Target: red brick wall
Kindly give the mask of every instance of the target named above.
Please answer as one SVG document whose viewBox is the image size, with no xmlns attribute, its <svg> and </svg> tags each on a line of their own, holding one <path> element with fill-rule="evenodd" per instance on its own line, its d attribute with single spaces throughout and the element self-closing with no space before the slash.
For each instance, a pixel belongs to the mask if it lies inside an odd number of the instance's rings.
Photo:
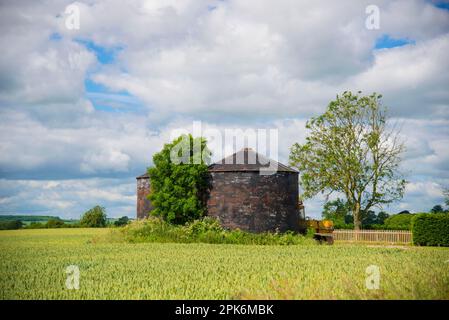
<svg viewBox="0 0 449 320">
<path fill-rule="evenodd" d="M 147 197 L 150 192 L 150 179 L 148 178 L 141 178 L 137 179 L 137 219 L 142 219 L 146 217 L 148 217 L 149 213 L 152 209 L 153 208 L 150 201 Z"/>
<path fill-rule="evenodd" d="M 242 230 L 255 232 L 274 231 L 278 230 L 282 232 L 289 230 L 299 231 L 298 190 L 298 174 L 290 172 L 278 172 L 272 175 L 260 175 L 258 171 L 248 172 L 211 172 L 211 183 L 212 187 L 208 201 L 208 215 L 218 218 L 223 226 L 231 229 L 238 228 Z"/>
</svg>

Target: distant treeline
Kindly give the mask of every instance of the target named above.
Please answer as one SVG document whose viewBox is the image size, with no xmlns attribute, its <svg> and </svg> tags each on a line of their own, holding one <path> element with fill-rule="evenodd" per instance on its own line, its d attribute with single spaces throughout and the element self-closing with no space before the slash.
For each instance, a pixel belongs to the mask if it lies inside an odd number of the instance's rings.
<svg viewBox="0 0 449 320">
<path fill-rule="evenodd" d="M 420 213 L 411 214 L 413 213 L 401 213 L 392 215 L 388 215 L 381 223 L 378 222 L 363 224 L 362 228 L 368 230 L 412 230 L 412 221 L 413 217 Z M 354 225 L 351 223 L 340 223 L 338 222 L 334 224 L 335 229 L 354 229 Z"/>
<path fill-rule="evenodd" d="M 33 215 L 0 215 L 0 221 L 10 221 L 19 220 L 23 222 L 45 222 L 51 219 L 61 220 L 63 220 L 56 216 L 55 216 Z"/>
<path fill-rule="evenodd" d="M 61 227 L 68 228 L 79 227 L 79 222 L 70 220 L 65 221 L 57 217 L 47 217 L 46 221 L 45 219 L 40 219 L 33 221 L 23 219 L 23 221 L 16 218 L 29 218 L 25 216 L 9 216 L 9 220 L 4 218 L 0 219 L 0 230 L 32 229 L 57 228 L 63 228 Z"/>
<path fill-rule="evenodd" d="M 63 228 L 94 227 L 99 227 L 120 226 L 125 225 L 129 222 L 129 218 L 125 216 L 120 218 L 107 218 L 103 207 L 96 206 L 84 214 L 81 220 L 70 220 L 62 219 L 58 216 L 30 215 L 0 215 L 0 230 L 32 229 Z"/>
</svg>

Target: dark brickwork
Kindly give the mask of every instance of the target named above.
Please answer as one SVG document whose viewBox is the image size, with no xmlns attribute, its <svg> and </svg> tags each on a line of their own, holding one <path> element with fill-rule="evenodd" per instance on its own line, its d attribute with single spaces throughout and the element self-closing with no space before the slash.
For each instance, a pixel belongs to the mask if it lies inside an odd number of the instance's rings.
<svg viewBox="0 0 449 320">
<path fill-rule="evenodd" d="M 139 177 L 137 177 L 137 219 L 142 219 L 148 217 L 149 213 L 153 208 L 150 201 L 147 197 L 150 192 L 150 179 L 147 175 L 143 175 Z"/>
<path fill-rule="evenodd" d="M 298 197 L 298 172 L 273 160 L 269 160 L 271 164 L 275 164 L 277 171 L 272 174 L 262 175 L 260 170 L 266 169 L 268 165 L 263 156 L 248 148 L 246 148 L 220 161 L 209 166 L 211 190 L 207 202 L 208 215 L 219 219 L 222 225 L 226 228 L 233 229 L 238 228 L 245 231 L 257 232 L 276 231 L 284 232 L 289 230 L 300 232 Z M 150 185 L 149 176 L 145 174 L 137 178 L 137 219 L 145 218 L 153 207 L 147 197 L 150 191 Z M 253 163 L 251 159 L 258 160 Z"/>
<path fill-rule="evenodd" d="M 258 171 L 228 171 L 226 172 L 211 172 L 211 183 L 212 187 L 207 205 L 208 209 L 208 215 L 218 218 L 224 227 L 232 229 L 238 228 L 242 230 L 254 232 L 277 231 L 284 232 L 288 230 L 299 231 L 298 190 L 298 172 L 280 172 L 270 175 L 260 175 Z"/>
</svg>

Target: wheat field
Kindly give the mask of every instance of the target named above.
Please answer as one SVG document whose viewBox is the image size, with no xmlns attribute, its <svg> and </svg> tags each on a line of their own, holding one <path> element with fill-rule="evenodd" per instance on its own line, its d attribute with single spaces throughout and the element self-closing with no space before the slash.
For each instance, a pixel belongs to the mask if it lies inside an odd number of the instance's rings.
<svg viewBox="0 0 449 320">
<path fill-rule="evenodd" d="M 100 240 L 111 230 L 105 229 L 46 229 L 32 230 L 0 231 L 0 299 L 449 299 L 449 248 L 399 247 L 356 245 L 311 245 L 273 246 L 154 243 L 112 243 Z M 79 268 L 79 289 L 68 289 L 66 269 L 71 265 Z M 371 264 L 379 269 L 378 288 L 367 289 L 367 269 Z"/>
</svg>

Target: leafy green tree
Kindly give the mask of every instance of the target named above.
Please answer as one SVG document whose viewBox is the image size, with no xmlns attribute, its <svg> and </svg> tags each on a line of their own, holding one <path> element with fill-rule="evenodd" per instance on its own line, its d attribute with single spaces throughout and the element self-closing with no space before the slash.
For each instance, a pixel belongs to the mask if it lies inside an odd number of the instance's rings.
<svg viewBox="0 0 449 320">
<path fill-rule="evenodd" d="M 199 218 L 205 214 L 207 197 L 209 188 L 208 169 L 211 154 L 204 138 L 193 138 L 192 135 L 182 135 L 169 144 L 165 144 L 162 150 L 153 156 L 153 160 L 154 166 L 148 169 L 151 182 L 151 192 L 149 197 L 154 208 L 151 212 L 152 215 L 161 217 L 168 222 L 175 224 L 182 224 Z"/>
<path fill-rule="evenodd" d="M 372 225 L 377 223 L 377 217 L 376 213 L 372 210 L 368 210 L 367 212 L 363 212 L 362 215 L 362 225 Z"/>
<path fill-rule="evenodd" d="M 445 188 L 447 189 L 444 189 L 443 194 L 445 197 L 445 201 L 444 199 L 446 206 L 448 206 L 449 208 L 449 188 Z"/>
<path fill-rule="evenodd" d="M 126 216 L 124 216 L 120 218 L 116 221 L 114 223 L 115 226 L 123 226 L 128 224 L 129 222 L 129 218 Z"/>
<path fill-rule="evenodd" d="M 436 205 L 429 211 L 432 213 L 443 213 L 444 211 L 443 207 L 440 205 Z"/>
<path fill-rule="evenodd" d="M 377 221 L 376 223 L 380 225 L 383 225 L 385 221 L 389 216 L 390 215 L 383 211 L 380 211 L 377 216 Z"/>
<path fill-rule="evenodd" d="M 303 197 L 309 198 L 323 192 L 327 197 L 334 192 L 342 193 L 351 209 L 354 222 L 354 229 L 361 229 L 363 212 L 368 212 L 372 207 L 390 203 L 402 198 L 406 182 L 400 175 L 398 170 L 404 146 L 399 140 L 395 129 L 387 126 L 386 110 L 381 103 L 381 96 L 374 93 L 368 96 L 363 96 L 349 92 L 344 92 L 341 96 L 337 95 L 336 100 L 330 103 L 325 113 L 308 121 L 306 127 L 311 132 L 303 145 L 296 143 L 291 147 L 290 164 L 298 169 L 301 174 L 301 185 L 304 192 Z"/>
<path fill-rule="evenodd" d="M 105 208 L 97 205 L 91 209 L 86 212 L 85 212 L 80 221 L 80 225 L 83 227 L 97 228 L 98 227 L 105 227 L 107 223 L 107 217 L 105 212 Z"/>
<path fill-rule="evenodd" d="M 345 224 L 347 220 L 346 217 L 351 214 L 350 213 L 350 209 L 346 202 L 343 200 L 338 198 L 337 200 L 331 201 L 326 202 L 323 207 L 322 217 L 325 219 L 330 220 L 337 224 Z"/>
</svg>

